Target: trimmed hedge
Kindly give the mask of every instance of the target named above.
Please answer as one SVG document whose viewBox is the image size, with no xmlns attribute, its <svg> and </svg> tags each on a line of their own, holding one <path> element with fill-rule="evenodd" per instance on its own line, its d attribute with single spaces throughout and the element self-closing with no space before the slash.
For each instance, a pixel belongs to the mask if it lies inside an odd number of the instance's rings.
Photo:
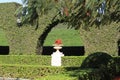
<svg viewBox="0 0 120 80">
<path fill-rule="evenodd" d="M 36 55 L 38 56 L 32 55 L 26 55 L 22 56 L 24 55 L 18 56 L 19 55 L 11 56 L 2 56 L 1 54 L 0 59 L 0 75 L 2 75 L 4 77 L 15 77 L 15 78 L 17 77 L 35 79 L 39 78 L 43 76 L 44 78 L 44 76 L 60 74 L 67 74 L 71 76 L 72 78 L 72 76 L 79 77 L 79 80 L 92 80 L 92 79 L 96 80 L 100 80 L 104 78 L 105 78 L 104 72 L 99 69 L 90 68 L 82 69 L 80 67 L 81 63 L 82 65 L 83 59 L 84 61 L 86 57 L 84 56 L 68 56 L 70 57 L 66 56 L 62 57 L 62 64 L 64 64 L 60 67 L 54 67 L 50 66 L 51 56 L 40 56 Z M 119 74 L 120 70 L 120 57 L 113 57 L 113 58 L 117 63 L 117 71 Z"/>
<path fill-rule="evenodd" d="M 30 65 L 43 65 L 50 66 L 51 64 L 51 56 L 47 56 L 35 55 L 8 55 L 6 56 L 0 55 L 0 64 L 15 64 Z M 82 62 L 85 58 L 85 56 L 65 56 L 63 57 L 62 58 L 62 66 L 68 66 L 75 67 L 73 66 L 78 67 L 79 67 Z"/>
<path fill-rule="evenodd" d="M 93 69 L 87 68 L 89 69 L 83 69 L 79 71 L 81 72 L 78 72 L 79 79 L 77 80 L 113 80 L 114 76 L 113 78 L 107 76 L 108 74 L 109 76 L 109 72 L 107 75 L 103 74 L 106 72 L 99 70 L 101 69 Z"/>
<path fill-rule="evenodd" d="M 118 45 L 117 43 L 120 38 L 120 33 L 118 27 L 119 29 L 120 22 L 116 23 L 117 22 L 111 22 L 109 25 L 99 26 L 99 29 L 94 26 L 90 27 L 89 30 L 90 31 L 86 31 L 81 28 L 80 33 L 80 35 L 82 39 L 84 42 L 85 51 L 85 55 L 90 55 L 91 53 L 98 52 L 105 52 L 109 54 L 110 55 L 114 56 L 118 56 Z"/>
<path fill-rule="evenodd" d="M 86 58 L 81 65 L 81 68 L 86 69 L 87 68 L 98 69 L 102 75 L 103 77 L 104 75 L 103 79 L 99 78 L 101 79 L 98 79 L 94 77 L 92 77 L 98 80 L 104 80 L 102 79 L 109 80 L 113 80 L 113 79 L 117 72 L 117 65 L 113 57 L 106 53 L 102 52 L 97 52 L 95 53 L 94 53 L 90 55 L 87 57 Z M 96 75 L 94 74 L 89 76 L 91 77 L 89 78 L 93 78 L 90 76 Z M 95 79 L 91 79 L 89 80 L 93 80 Z"/>
<path fill-rule="evenodd" d="M 40 25 L 36 31 L 35 29 L 35 25 L 31 25 L 27 24 L 22 26 L 22 27 L 19 28 L 16 23 L 17 17 L 16 18 L 15 13 L 19 6 L 20 7 L 21 5 L 17 3 L 0 3 L 0 28 L 3 29 L 6 34 L 6 38 L 7 38 L 10 49 L 10 55 L 35 55 L 36 53 L 36 47 L 38 43 L 37 42 L 42 34 L 46 27 L 50 22 L 50 20 L 52 16 L 52 15 L 49 16 L 47 15 L 43 17 L 40 17 L 39 20 L 40 22 L 39 23 Z M 51 14 L 50 12 L 49 14 Z"/>
<path fill-rule="evenodd" d="M 0 75 L 2 75 L 2 77 L 8 77 L 17 78 L 15 77 L 23 78 L 27 78 L 34 79 L 46 76 L 48 75 L 61 74 L 65 73 L 67 70 L 73 70 L 77 68 L 78 67 L 58 67 L 46 66 L 42 66 L 32 65 L 34 66 L 30 65 L 14 65 L 2 64 L 4 65 L 0 65 Z"/>
<path fill-rule="evenodd" d="M 35 80 L 40 78 L 43 77 L 51 75 L 63 74 L 67 74 L 71 77 L 73 77 L 73 76 L 77 78 L 79 79 L 77 80 L 108 80 L 104 74 L 103 75 L 104 71 L 103 73 L 100 69 L 89 69 L 91 68 L 85 69 L 81 69 L 78 67 L 60 67 L 44 66 L 39 66 L 35 65 L 37 66 L 33 65 L 35 66 L 29 65 L 14 65 L 2 64 L 4 65 L 0 65 L 0 75 L 3 75 L 0 77 L 9 77 L 16 78 L 16 77 L 20 78 L 24 78 L 33 79 Z M 51 80 L 50 78 L 49 80 Z"/>
<path fill-rule="evenodd" d="M 0 64 L 15 64 L 30 65 L 43 65 L 50 66 L 51 64 L 51 56 L 47 56 L 35 55 L 9 55 L 3 56 L 5 55 L 0 55 Z M 80 67 L 83 61 L 84 59 L 85 61 L 86 56 L 66 56 L 62 57 L 62 66 L 72 66 L 70 67 L 74 66 L 72 67 L 76 66 L 74 67 Z M 115 61 L 115 63 L 116 61 L 119 66 L 120 64 L 120 57 L 113 57 Z"/>
<path fill-rule="evenodd" d="M 1 54 L 0 59 L 0 64 L 16 64 L 29 65 L 48 65 L 49 67 L 50 63 L 50 56 L 42 56 L 28 55 L 20 55 L 22 56 L 18 55 L 12 55 L 2 56 Z"/>
</svg>

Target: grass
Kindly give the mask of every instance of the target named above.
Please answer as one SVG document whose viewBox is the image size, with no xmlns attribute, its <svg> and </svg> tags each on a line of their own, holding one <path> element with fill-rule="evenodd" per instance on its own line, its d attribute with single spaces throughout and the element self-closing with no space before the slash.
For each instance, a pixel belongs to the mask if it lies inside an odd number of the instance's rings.
<svg viewBox="0 0 120 80">
<path fill-rule="evenodd" d="M 74 77 L 67 74 L 58 74 L 54 75 L 51 75 L 39 78 L 40 79 L 35 79 L 38 80 L 77 80 L 77 77 Z"/>
<path fill-rule="evenodd" d="M 61 24 L 52 29 L 50 33 L 48 35 L 45 41 L 44 46 L 52 46 L 52 45 L 56 39 L 61 39 L 63 43 L 64 46 L 83 46 L 83 42 L 80 37 L 80 35 L 78 31 L 73 29 L 67 29 L 67 26 Z"/>
<path fill-rule="evenodd" d="M 1 28 L 0 31 L 0 46 L 7 46 L 8 44 L 8 43 L 5 33 Z"/>
</svg>

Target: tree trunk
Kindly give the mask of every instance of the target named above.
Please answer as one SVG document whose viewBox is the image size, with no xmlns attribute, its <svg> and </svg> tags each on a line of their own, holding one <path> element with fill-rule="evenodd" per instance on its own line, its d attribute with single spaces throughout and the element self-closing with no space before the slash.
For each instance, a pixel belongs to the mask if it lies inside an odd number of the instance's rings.
<svg viewBox="0 0 120 80">
<path fill-rule="evenodd" d="M 80 29 L 80 33 L 84 43 L 85 51 L 85 55 L 88 55 L 95 52 L 105 52 L 113 56 L 118 56 L 118 45 L 117 43 L 120 38 L 120 33 L 118 29 L 119 26 L 120 28 L 119 24 L 120 26 L 120 23 L 111 23 L 110 25 L 102 26 L 98 29 L 99 28 L 91 27 L 89 31 L 86 31 L 82 29 Z"/>
<path fill-rule="evenodd" d="M 62 20 L 58 20 L 58 19 L 52 22 L 52 23 L 47 25 L 42 34 L 41 34 L 39 39 L 38 39 L 36 51 L 37 54 L 41 54 L 43 50 L 43 47 L 44 41 L 46 38 L 48 34 L 52 29 L 52 28 L 56 26 L 60 23 L 61 23 L 65 22 Z"/>
</svg>

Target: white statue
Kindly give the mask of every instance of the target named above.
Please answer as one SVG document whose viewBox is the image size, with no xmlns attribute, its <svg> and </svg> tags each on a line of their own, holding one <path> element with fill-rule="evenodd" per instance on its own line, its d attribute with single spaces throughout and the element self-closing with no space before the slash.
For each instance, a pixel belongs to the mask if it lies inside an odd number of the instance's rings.
<svg viewBox="0 0 120 80">
<path fill-rule="evenodd" d="M 62 63 L 61 58 L 61 57 L 65 55 L 61 52 L 59 50 L 63 48 L 59 45 L 54 44 L 56 45 L 52 48 L 56 49 L 56 52 L 52 52 L 54 53 L 50 55 L 52 56 L 51 60 L 51 65 L 54 66 L 61 66 L 62 65 L 61 61 Z"/>
</svg>

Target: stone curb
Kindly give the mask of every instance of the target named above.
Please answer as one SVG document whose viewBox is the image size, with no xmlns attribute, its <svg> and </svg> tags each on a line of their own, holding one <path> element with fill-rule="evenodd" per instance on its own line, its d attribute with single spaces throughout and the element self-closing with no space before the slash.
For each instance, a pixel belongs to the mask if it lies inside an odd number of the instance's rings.
<svg viewBox="0 0 120 80">
<path fill-rule="evenodd" d="M 27 79 L 17 78 L 11 78 L 7 77 L 9 78 L 4 77 L 0 77 L 0 80 L 29 80 L 31 79 Z"/>
</svg>

